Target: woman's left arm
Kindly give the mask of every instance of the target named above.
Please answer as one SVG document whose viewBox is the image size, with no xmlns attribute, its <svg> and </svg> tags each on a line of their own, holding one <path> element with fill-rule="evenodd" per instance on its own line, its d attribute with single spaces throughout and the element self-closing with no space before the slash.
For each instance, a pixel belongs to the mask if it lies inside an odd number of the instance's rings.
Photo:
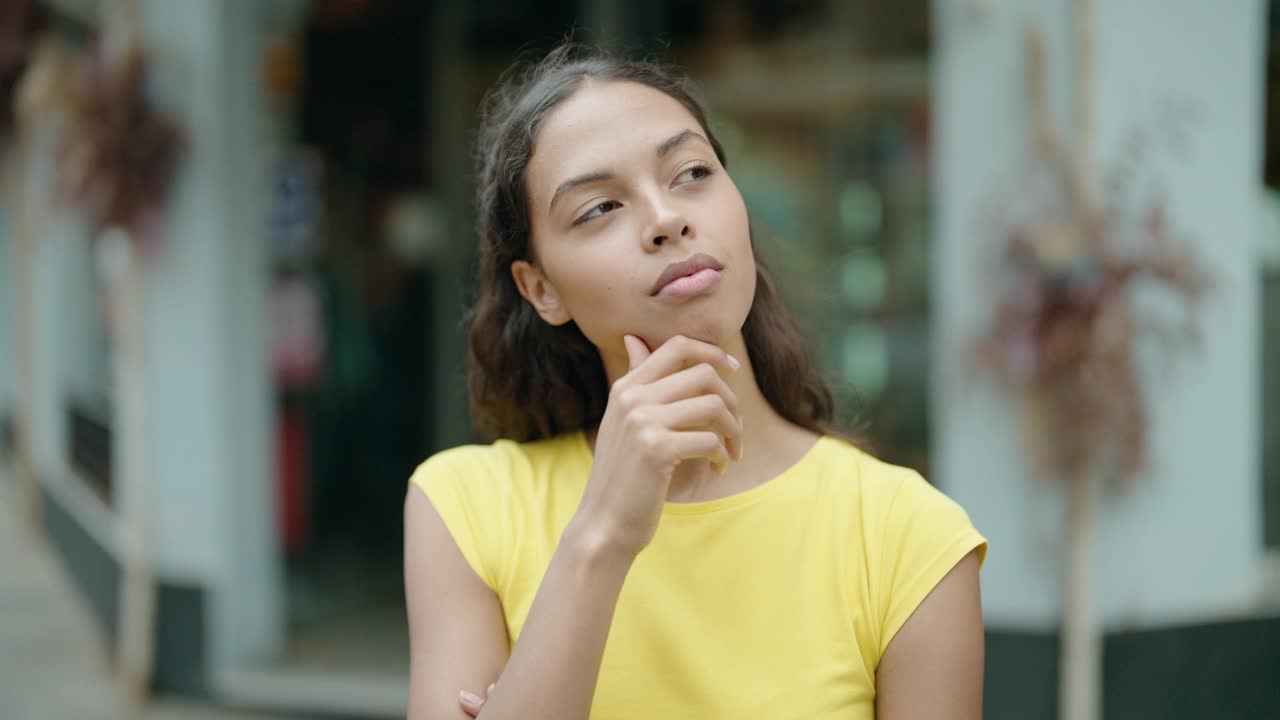
<svg viewBox="0 0 1280 720">
<path fill-rule="evenodd" d="M 883 654 L 876 675 L 876 720 L 933 720 L 939 718 L 958 720 L 979 720 L 982 716 L 982 693 L 984 662 L 984 638 L 979 583 L 979 562 L 975 551 L 964 557 L 935 587 L 896 634 Z"/>
</svg>

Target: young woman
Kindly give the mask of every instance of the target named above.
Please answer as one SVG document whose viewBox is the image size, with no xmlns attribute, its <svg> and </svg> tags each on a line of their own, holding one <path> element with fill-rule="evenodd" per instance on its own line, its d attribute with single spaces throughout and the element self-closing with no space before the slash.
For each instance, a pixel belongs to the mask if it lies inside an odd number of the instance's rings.
<svg viewBox="0 0 1280 720">
<path fill-rule="evenodd" d="M 479 149 L 479 295 L 470 320 L 470 387 L 475 415 L 499 441 L 452 449 L 430 458 L 413 475 L 405 506 L 405 571 L 412 654 L 410 717 L 417 720 L 459 717 L 577 720 L 942 718 L 976 720 L 981 716 L 983 635 L 977 575 L 987 547 L 963 510 L 911 471 L 881 463 L 833 433 L 831 395 L 806 361 L 800 340 L 752 243 L 746 209 L 703 111 L 679 78 L 652 64 L 624 62 L 564 47 L 522 74 L 508 76 L 486 103 Z"/>
</svg>

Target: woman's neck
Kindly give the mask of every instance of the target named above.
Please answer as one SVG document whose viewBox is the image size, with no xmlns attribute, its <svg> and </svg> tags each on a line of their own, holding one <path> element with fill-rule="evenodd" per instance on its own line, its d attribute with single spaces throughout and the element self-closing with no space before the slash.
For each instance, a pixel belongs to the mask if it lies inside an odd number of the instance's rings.
<svg viewBox="0 0 1280 720">
<path fill-rule="evenodd" d="M 720 373 L 737 398 L 743 427 L 742 443 L 743 460 L 731 463 L 723 476 L 716 475 L 707 461 L 690 461 L 679 464 L 673 476 L 669 497 L 672 502 L 697 502 L 732 495 L 768 481 L 799 460 L 817 439 L 818 434 L 789 421 L 778 413 L 763 395 L 740 332 L 733 340 L 722 345 L 723 349 L 741 362 L 741 367 L 733 372 Z M 626 358 L 623 354 L 620 364 L 617 358 L 604 357 L 605 370 L 610 384 L 627 372 Z M 588 440 L 594 450 L 595 432 L 595 427 L 587 433 Z"/>
</svg>

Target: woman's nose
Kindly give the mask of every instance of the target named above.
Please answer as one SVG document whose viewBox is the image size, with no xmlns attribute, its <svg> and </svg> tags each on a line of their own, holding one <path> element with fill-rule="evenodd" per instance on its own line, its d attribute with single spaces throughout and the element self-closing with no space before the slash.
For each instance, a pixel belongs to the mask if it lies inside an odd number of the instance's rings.
<svg viewBox="0 0 1280 720">
<path fill-rule="evenodd" d="M 684 240 L 695 238 L 694 228 L 685 215 L 669 204 L 655 205 L 653 226 L 644 234 L 647 249 L 655 250 L 676 238 Z"/>
<path fill-rule="evenodd" d="M 665 234 L 655 236 L 652 240 L 652 244 L 656 247 L 660 247 L 672 236 Z M 681 238 L 688 238 L 692 237 L 692 232 L 690 226 L 686 224 L 682 226 L 678 233 Z"/>
</svg>

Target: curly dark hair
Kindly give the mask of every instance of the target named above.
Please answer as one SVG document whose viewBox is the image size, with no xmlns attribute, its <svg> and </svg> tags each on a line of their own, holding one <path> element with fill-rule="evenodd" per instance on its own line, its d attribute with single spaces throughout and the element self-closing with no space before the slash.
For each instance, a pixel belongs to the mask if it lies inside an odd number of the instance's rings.
<svg viewBox="0 0 1280 720">
<path fill-rule="evenodd" d="M 532 260 L 527 170 L 539 125 L 553 109 L 573 95 L 588 80 L 637 82 L 663 92 L 683 105 L 700 125 L 722 165 L 727 166 L 724 150 L 709 126 L 703 107 L 692 95 L 685 77 L 671 68 L 651 62 L 627 61 L 575 44 L 563 44 L 535 63 L 512 66 L 483 101 L 477 149 L 477 218 L 479 241 L 476 302 L 469 315 L 468 372 L 473 417 L 482 433 L 524 442 L 593 426 L 603 418 L 609 387 L 599 352 L 573 321 L 557 327 L 545 322 L 519 293 L 509 269 L 515 260 Z M 833 421 L 834 406 L 830 390 L 810 366 L 802 338 L 753 242 L 757 274 L 754 300 L 741 332 L 762 394 L 778 413 L 793 423 L 818 432 L 838 434 Z"/>
</svg>

